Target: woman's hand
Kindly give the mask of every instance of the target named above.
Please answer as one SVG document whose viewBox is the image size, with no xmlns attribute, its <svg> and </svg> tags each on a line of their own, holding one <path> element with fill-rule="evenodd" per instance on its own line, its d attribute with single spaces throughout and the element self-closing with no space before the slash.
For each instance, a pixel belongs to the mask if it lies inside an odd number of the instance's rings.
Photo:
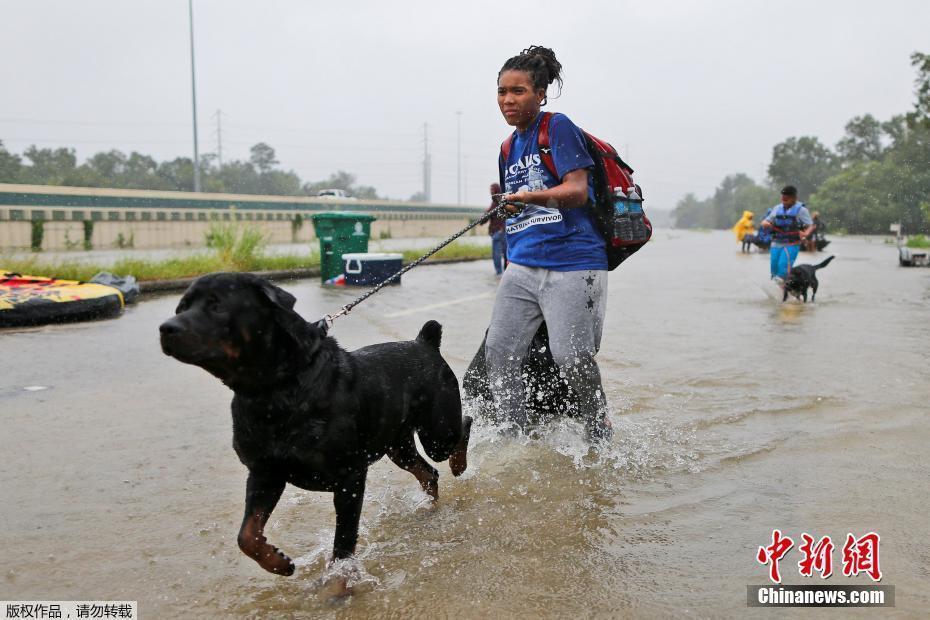
<svg viewBox="0 0 930 620">
<path fill-rule="evenodd" d="M 577 169 L 566 174 L 559 185 L 551 188 L 533 191 L 523 190 L 502 196 L 502 201 L 516 202 L 560 209 L 583 207 L 587 205 L 588 199 L 588 169 Z M 511 205 L 505 205 L 506 210 L 510 213 L 517 213 L 519 209 Z"/>
<path fill-rule="evenodd" d="M 510 194 L 506 194 L 501 198 L 503 206 L 508 213 L 514 214 L 518 213 L 521 209 L 511 203 L 517 202 L 527 204 L 530 202 L 530 196 L 531 192 L 523 190 Z"/>
</svg>

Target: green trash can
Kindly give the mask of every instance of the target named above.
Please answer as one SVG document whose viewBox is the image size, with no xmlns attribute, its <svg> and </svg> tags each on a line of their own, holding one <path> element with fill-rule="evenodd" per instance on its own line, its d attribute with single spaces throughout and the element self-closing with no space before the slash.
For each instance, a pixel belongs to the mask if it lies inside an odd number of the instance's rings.
<svg viewBox="0 0 930 620">
<path fill-rule="evenodd" d="M 367 253 L 371 222 L 377 218 L 369 215 L 345 212 L 330 212 L 312 215 L 313 225 L 320 244 L 321 270 L 321 280 L 325 282 L 344 273 L 343 254 L 354 253 Z"/>
</svg>

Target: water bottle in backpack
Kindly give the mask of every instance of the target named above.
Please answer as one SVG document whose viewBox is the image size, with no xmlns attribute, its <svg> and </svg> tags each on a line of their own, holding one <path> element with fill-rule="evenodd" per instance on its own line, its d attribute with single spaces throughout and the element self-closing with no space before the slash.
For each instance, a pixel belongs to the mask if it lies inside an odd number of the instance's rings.
<svg viewBox="0 0 930 620">
<path fill-rule="evenodd" d="M 621 187 L 614 188 L 614 220 L 612 246 L 642 243 L 649 240 L 649 231 L 644 221 L 643 201 L 634 184 L 626 194 Z"/>
<path fill-rule="evenodd" d="M 635 185 L 630 187 L 627 197 L 628 210 L 630 218 L 632 233 L 632 241 L 639 243 L 646 242 L 649 238 L 649 232 L 646 227 L 644 220 L 643 200 L 639 194 Z"/>
<path fill-rule="evenodd" d="M 633 231 L 628 201 L 628 197 L 621 187 L 616 187 L 614 191 L 614 216 L 613 237 L 612 241 L 614 245 L 626 242 L 631 242 L 633 238 Z"/>
</svg>

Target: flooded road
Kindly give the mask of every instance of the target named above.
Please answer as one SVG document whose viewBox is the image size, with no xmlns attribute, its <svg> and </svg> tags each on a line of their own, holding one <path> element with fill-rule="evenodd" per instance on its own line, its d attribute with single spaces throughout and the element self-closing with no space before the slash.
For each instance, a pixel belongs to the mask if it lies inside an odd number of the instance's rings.
<svg viewBox="0 0 930 620">
<path fill-rule="evenodd" d="M 616 431 L 611 447 L 598 456 L 590 453 L 571 424 L 553 425 L 537 440 L 505 439 L 485 425 L 474 431 L 468 472 L 457 480 L 440 464 L 440 501 L 433 510 L 413 477 L 384 459 L 371 468 L 362 520 L 357 595 L 335 604 L 322 597 L 319 584 L 335 530 L 331 496 L 288 487 L 270 522 L 269 539 L 297 560 L 293 578 L 269 576 L 236 547 L 247 473 L 231 449 L 230 391 L 204 371 L 169 359 L 160 352 L 156 326 L 173 313 L 178 295 L 151 298 L 111 321 L 0 333 L 0 519 L 0 599 L 138 600 L 142 618 L 229 617 L 770 617 L 772 613 L 746 607 L 746 585 L 767 583 L 768 569 L 755 561 L 757 547 L 770 544 L 775 527 L 799 542 L 802 533 L 833 537 L 835 573 L 827 582 L 798 576 L 796 547 L 780 564 L 785 583 L 869 584 L 869 577 L 843 577 L 841 548 L 847 534 L 880 533 L 882 584 L 896 586 L 896 617 L 922 617 L 930 607 L 929 397 L 930 269 L 898 269 L 895 249 L 876 240 L 837 237 L 828 249 L 838 258 L 819 274 L 821 285 L 815 304 L 779 304 L 765 293 L 769 257 L 740 254 L 731 234 L 658 231 L 654 242 L 611 275 L 605 334 L 599 358 Z M 331 333 L 347 348 L 415 336 L 424 321 L 434 317 L 444 325 L 443 352 L 460 379 L 488 324 L 496 282 L 490 261 L 418 268 L 338 322 Z M 323 290 L 316 281 L 285 282 L 304 318 L 315 320 L 359 295 L 356 289 Z M 819 262 L 830 254 L 802 255 L 799 262 Z"/>
</svg>

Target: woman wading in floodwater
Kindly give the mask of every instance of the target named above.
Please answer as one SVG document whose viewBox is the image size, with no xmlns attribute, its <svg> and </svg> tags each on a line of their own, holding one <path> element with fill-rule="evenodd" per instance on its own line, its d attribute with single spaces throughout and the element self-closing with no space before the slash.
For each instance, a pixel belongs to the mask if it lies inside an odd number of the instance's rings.
<svg viewBox="0 0 930 620">
<path fill-rule="evenodd" d="M 584 420 L 587 437 L 597 440 L 609 439 L 611 431 L 600 374 L 595 355 L 599 348 L 606 306 L 608 264 L 604 239 L 595 228 L 588 205 L 594 198 L 589 171 L 595 165 L 586 148 L 583 133 L 564 114 L 552 114 L 548 127 L 551 154 L 557 176 L 552 176 L 540 158 L 538 139 L 542 107 L 547 101 L 547 86 L 557 81 L 561 90 L 561 66 L 551 49 L 534 45 L 506 61 L 498 75 L 497 101 L 506 122 L 515 128 L 506 161 L 502 152 L 499 165 L 505 200 L 528 204 L 521 213 L 511 206 L 506 228 L 509 266 L 500 281 L 486 343 L 487 372 L 494 400 L 504 417 L 525 431 L 527 427 L 521 361 L 543 319 L 547 324 L 552 356 L 578 397 L 579 417 Z"/>
</svg>

